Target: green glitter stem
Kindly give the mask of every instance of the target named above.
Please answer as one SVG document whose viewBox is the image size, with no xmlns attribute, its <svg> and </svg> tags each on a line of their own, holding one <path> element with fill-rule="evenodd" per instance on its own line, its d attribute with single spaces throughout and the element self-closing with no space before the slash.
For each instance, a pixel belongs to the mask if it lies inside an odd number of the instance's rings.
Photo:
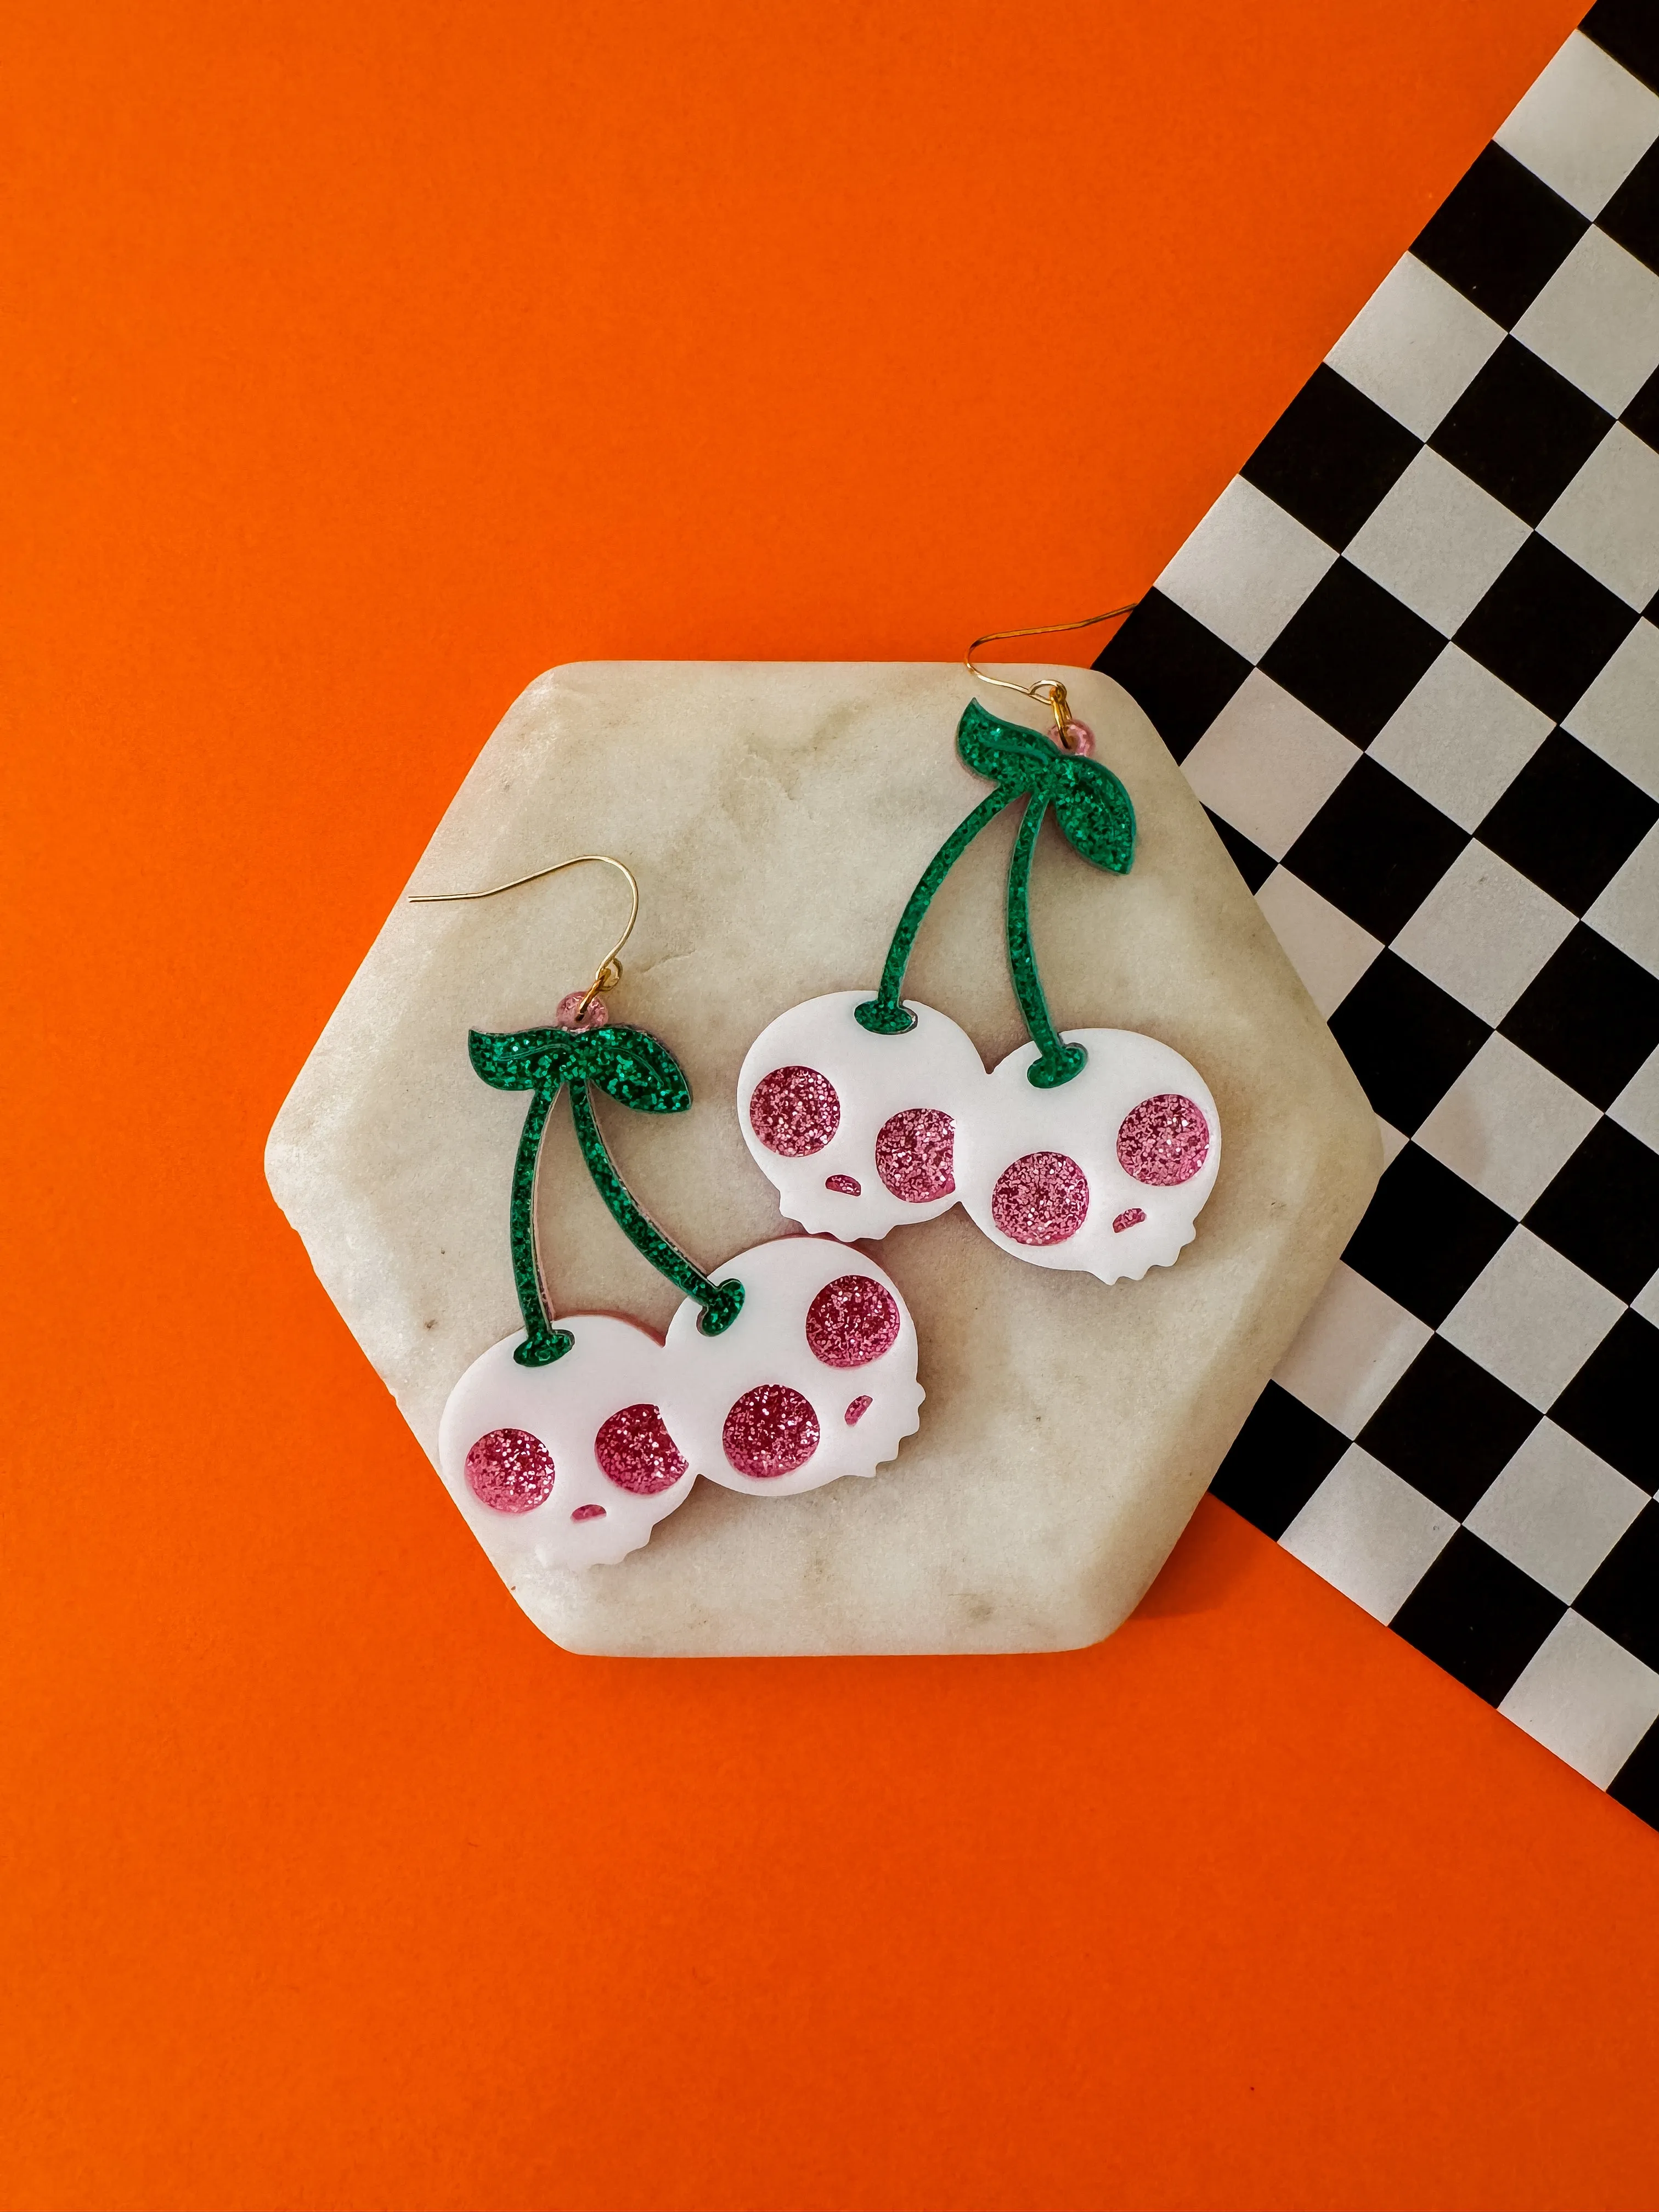
<svg viewBox="0 0 1659 2212">
<path fill-rule="evenodd" d="M 1030 1037 L 1038 1048 L 1038 1058 L 1028 1071 L 1028 1080 L 1037 1088 L 1055 1088 L 1074 1079 L 1087 1062 L 1085 1048 L 1063 1042 L 1049 1015 L 1030 934 L 1029 892 L 1030 871 L 1037 839 L 1048 808 L 1048 798 L 1033 795 L 1028 802 L 1012 852 L 1007 880 L 1006 912 L 1006 938 L 1012 984 Z"/>
<path fill-rule="evenodd" d="M 735 1321 L 745 1298 L 743 1284 L 733 1279 L 717 1285 L 650 1222 L 636 1205 L 611 1158 L 598 1124 L 586 1083 L 574 1079 L 568 1086 L 577 1139 L 593 1182 L 619 1228 L 647 1261 L 704 1309 L 697 1327 L 706 1335 L 720 1334 Z"/>
<path fill-rule="evenodd" d="M 510 1203 L 510 1231 L 513 1273 L 527 1340 L 514 1351 L 515 1362 L 528 1368 L 552 1364 L 571 1349 L 575 1340 L 570 1332 L 554 1327 L 539 1265 L 534 1227 L 537 1170 L 545 1127 L 558 1087 L 545 1090 L 538 1085 L 532 1094 L 514 1164 Z"/>
<path fill-rule="evenodd" d="M 855 1019 L 869 1032 L 886 1035 L 904 1034 L 915 1026 L 916 1018 L 901 1003 L 904 975 L 914 942 L 932 901 L 952 866 L 990 821 L 1020 793 L 1016 787 L 1000 785 L 955 829 L 929 862 L 907 903 L 890 944 L 876 997 L 854 1008 Z"/>
</svg>

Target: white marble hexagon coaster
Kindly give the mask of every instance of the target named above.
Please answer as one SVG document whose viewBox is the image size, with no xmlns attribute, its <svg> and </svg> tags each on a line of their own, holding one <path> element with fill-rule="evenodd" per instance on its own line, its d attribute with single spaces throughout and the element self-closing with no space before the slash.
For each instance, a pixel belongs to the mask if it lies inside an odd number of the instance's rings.
<svg viewBox="0 0 1659 2212">
<path fill-rule="evenodd" d="M 1191 1243 L 1138 1282 L 1033 1268 L 980 1234 L 960 1208 L 896 1231 L 874 1249 L 915 1317 L 926 1401 L 920 1430 L 872 1480 L 759 1498 L 704 1480 L 637 1552 L 583 1571 L 504 1564 L 503 1576 L 532 1619 L 569 1649 L 641 1656 L 1073 1649 L 1109 1634 L 1146 1590 L 1366 1206 L 1380 1165 L 1375 1116 L 1182 777 L 1139 709 L 1103 676 L 1068 678 L 1073 707 L 1134 799 L 1140 842 L 1127 877 L 1104 876 L 1045 831 L 1032 879 L 1033 927 L 1054 1020 L 1064 1029 L 1120 1028 L 1160 1039 L 1202 1072 L 1226 1132 L 1226 1156 Z M 615 852 L 641 877 L 643 907 L 613 1012 L 665 1038 L 692 1081 L 693 1110 L 669 1117 L 604 1113 L 612 1151 L 640 1200 L 702 1266 L 787 1231 L 735 1114 L 739 1065 L 766 1023 L 813 995 L 873 987 L 896 917 L 927 859 L 985 788 L 955 757 L 952 733 L 973 687 L 956 665 L 630 664 L 567 665 L 538 678 L 512 708 L 463 785 L 416 872 L 421 890 L 478 889 L 584 850 Z M 320 1277 L 435 1464 L 445 1398 L 471 1362 L 518 1325 L 507 1231 L 507 1188 L 525 1103 L 472 1074 L 465 1036 L 547 1023 L 563 993 L 585 981 L 619 922 L 614 881 L 582 870 L 485 905 L 397 906 L 321 1036 L 272 1130 L 266 1170 Z M 1015 823 L 999 819 L 937 896 L 912 958 L 905 992 L 959 1023 L 991 1069 L 1024 1042 L 1001 939 L 1002 879 Z M 626 1312 L 662 1332 L 679 1297 L 622 1239 L 580 1166 L 563 1103 L 548 1126 L 538 1224 L 550 1285 L 562 1310 Z"/>
</svg>

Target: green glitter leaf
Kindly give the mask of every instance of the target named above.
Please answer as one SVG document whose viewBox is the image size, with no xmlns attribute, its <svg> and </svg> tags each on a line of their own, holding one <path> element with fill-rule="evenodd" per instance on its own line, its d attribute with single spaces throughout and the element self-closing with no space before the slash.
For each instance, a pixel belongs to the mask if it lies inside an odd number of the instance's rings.
<svg viewBox="0 0 1659 2212">
<path fill-rule="evenodd" d="M 970 701 L 961 716 L 956 735 L 959 757 L 973 772 L 1015 790 L 1047 797 L 1053 790 L 1049 769 L 1065 758 L 1045 735 L 1024 725 L 1011 723 L 992 714 L 975 701 Z"/>
<path fill-rule="evenodd" d="M 1057 775 L 1051 795 L 1055 819 L 1063 835 L 1079 854 L 1095 866 L 1118 873 L 1126 873 L 1133 863 L 1136 831 L 1133 808 L 1127 792 L 1117 776 L 1102 763 L 1093 758 L 1056 753 Z"/>
<path fill-rule="evenodd" d="M 567 1078 L 571 1064 L 571 1048 L 579 1041 L 574 1033 L 554 1026 L 514 1033 L 469 1032 L 469 1051 L 473 1068 L 487 1085 L 503 1091 L 543 1090 L 551 1095 Z"/>
<path fill-rule="evenodd" d="M 672 1053 L 658 1038 L 638 1028 L 614 1024 L 587 1033 L 577 1040 L 570 1074 L 586 1079 L 623 1104 L 645 1112 L 662 1114 L 684 1112 L 692 1103 L 690 1085 Z"/>
</svg>

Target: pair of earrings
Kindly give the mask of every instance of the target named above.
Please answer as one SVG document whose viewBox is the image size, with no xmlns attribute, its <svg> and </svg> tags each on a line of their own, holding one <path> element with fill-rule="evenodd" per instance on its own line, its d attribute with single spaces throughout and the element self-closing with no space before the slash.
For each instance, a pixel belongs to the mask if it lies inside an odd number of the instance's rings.
<svg viewBox="0 0 1659 2212">
<path fill-rule="evenodd" d="M 779 1192 L 782 1212 L 808 1232 L 751 1248 L 706 1274 L 640 1211 L 611 1157 L 595 1114 L 594 1093 L 651 1114 L 684 1112 L 692 1102 L 684 1073 L 660 1039 L 611 1018 L 605 1002 L 639 908 L 635 878 L 611 855 L 583 854 L 489 891 L 433 896 L 487 898 L 590 861 L 617 869 L 631 891 L 629 923 L 586 989 L 566 995 L 549 1027 L 469 1037 L 473 1068 L 491 1086 L 529 1094 L 508 1205 L 512 1258 L 524 1329 L 483 1352 L 452 1390 L 440 1427 L 440 1462 L 450 1489 L 500 1566 L 574 1566 L 618 1562 L 685 1500 L 699 1473 L 731 1489 L 775 1498 L 878 1469 L 920 1425 L 917 1333 L 899 1291 L 878 1264 L 847 1243 L 938 1217 L 959 1200 L 990 1241 L 1013 1257 L 1115 1281 L 1176 1261 L 1219 1169 L 1219 1128 L 1213 1097 L 1191 1064 L 1158 1040 L 1118 1030 L 1057 1030 L 1048 1012 L 1030 932 L 1029 877 L 1046 818 L 1094 866 L 1121 875 L 1132 866 L 1136 830 L 1131 800 L 1054 678 L 1027 685 L 982 675 L 973 661 L 969 673 L 1046 705 L 1054 734 L 999 719 L 970 700 L 955 732 L 958 757 L 994 787 L 930 860 L 902 914 L 877 988 L 827 994 L 789 1009 L 763 1030 L 742 1063 L 737 1103 L 749 1150 Z M 954 863 L 996 814 L 1024 801 L 1005 894 L 1010 972 L 1030 1039 L 988 1074 L 973 1041 L 948 1016 L 902 997 L 907 959 L 929 904 Z M 535 1239 L 535 1188 L 549 1115 L 563 1090 L 582 1159 L 619 1230 L 685 1297 L 661 1341 L 637 1323 L 605 1314 L 555 1317 Z"/>
</svg>

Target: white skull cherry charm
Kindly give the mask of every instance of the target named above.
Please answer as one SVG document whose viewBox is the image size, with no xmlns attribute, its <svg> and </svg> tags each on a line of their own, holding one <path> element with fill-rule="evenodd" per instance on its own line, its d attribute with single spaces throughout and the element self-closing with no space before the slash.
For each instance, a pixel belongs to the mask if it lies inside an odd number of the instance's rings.
<svg viewBox="0 0 1659 2212">
<path fill-rule="evenodd" d="M 668 1048 L 645 1031 L 612 1023 L 598 990 L 615 985 L 623 934 L 586 993 L 569 994 L 550 1028 L 469 1037 L 473 1067 L 491 1086 L 531 1094 L 511 1186 L 511 1254 L 525 1329 L 487 1349 L 454 1384 L 440 1424 L 440 1470 L 466 1519 L 507 1580 L 530 1568 L 614 1564 L 646 1542 L 656 1523 L 686 1501 L 698 1474 L 757 1496 L 781 1497 L 851 1474 L 872 1475 L 920 1425 L 916 1331 L 897 1290 L 874 1261 L 826 1237 L 788 1237 L 741 1254 L 709 1277 L 642 1214 L 610 1158 L 595 1115 L 593 1090 L 646 1112 L 678 1113 L 690 1106 L 690 1085 Z M 535 1241 L 534 1194 L 544 1133 L 560 1090 L 568 1091 L 575 1134 L 589 1173 L 617 1224 L 644 1257 L 688 1294 L 662 1341 L 629 1319 L 602 1314 L 553 1318 Z"/>
<path fill-rule="evenodd" d="M 1108 1283 L 1175 1261 L 1218 1173 L 1221 1134 L 1214 1100 L 1197 1071 L 1170 1046 L 1133 1031 L 1055 1031 L 1044 996 L 1029 929 L 1029 878 L 1038 834 L 1050 808 L 1067 841 L 1095 866 L 1124 873 L 1133 858 L 1133 812 L 1121 784 L 1073 732 L 1059 685 L 1051 699 L 1065 749 L 969 703 L 956 737 L 961 758 L 996 786 L 936 853 L 904 908 L 876 993 L 836 993 L 798 1005 L 771 1023 L 750 1048 L 739 1074 L 738 1107 L 744 1138 L 792 1219 L 845 1237 L 883 1237 L 896 1224 L 931 1219 L 957 1200 L 1000 1249 L 1039 1266 L 1091 1272 Z M 1026 806 L 1009 863 L 1006 928 L 1012 981 L 1031 1040 L 988 1075 L 970 1039 L 943 1013 L 901 997 L 908 953 L 928 905 L 954 862 L 994 814 L 1020 797 Z"/>
</svg>

